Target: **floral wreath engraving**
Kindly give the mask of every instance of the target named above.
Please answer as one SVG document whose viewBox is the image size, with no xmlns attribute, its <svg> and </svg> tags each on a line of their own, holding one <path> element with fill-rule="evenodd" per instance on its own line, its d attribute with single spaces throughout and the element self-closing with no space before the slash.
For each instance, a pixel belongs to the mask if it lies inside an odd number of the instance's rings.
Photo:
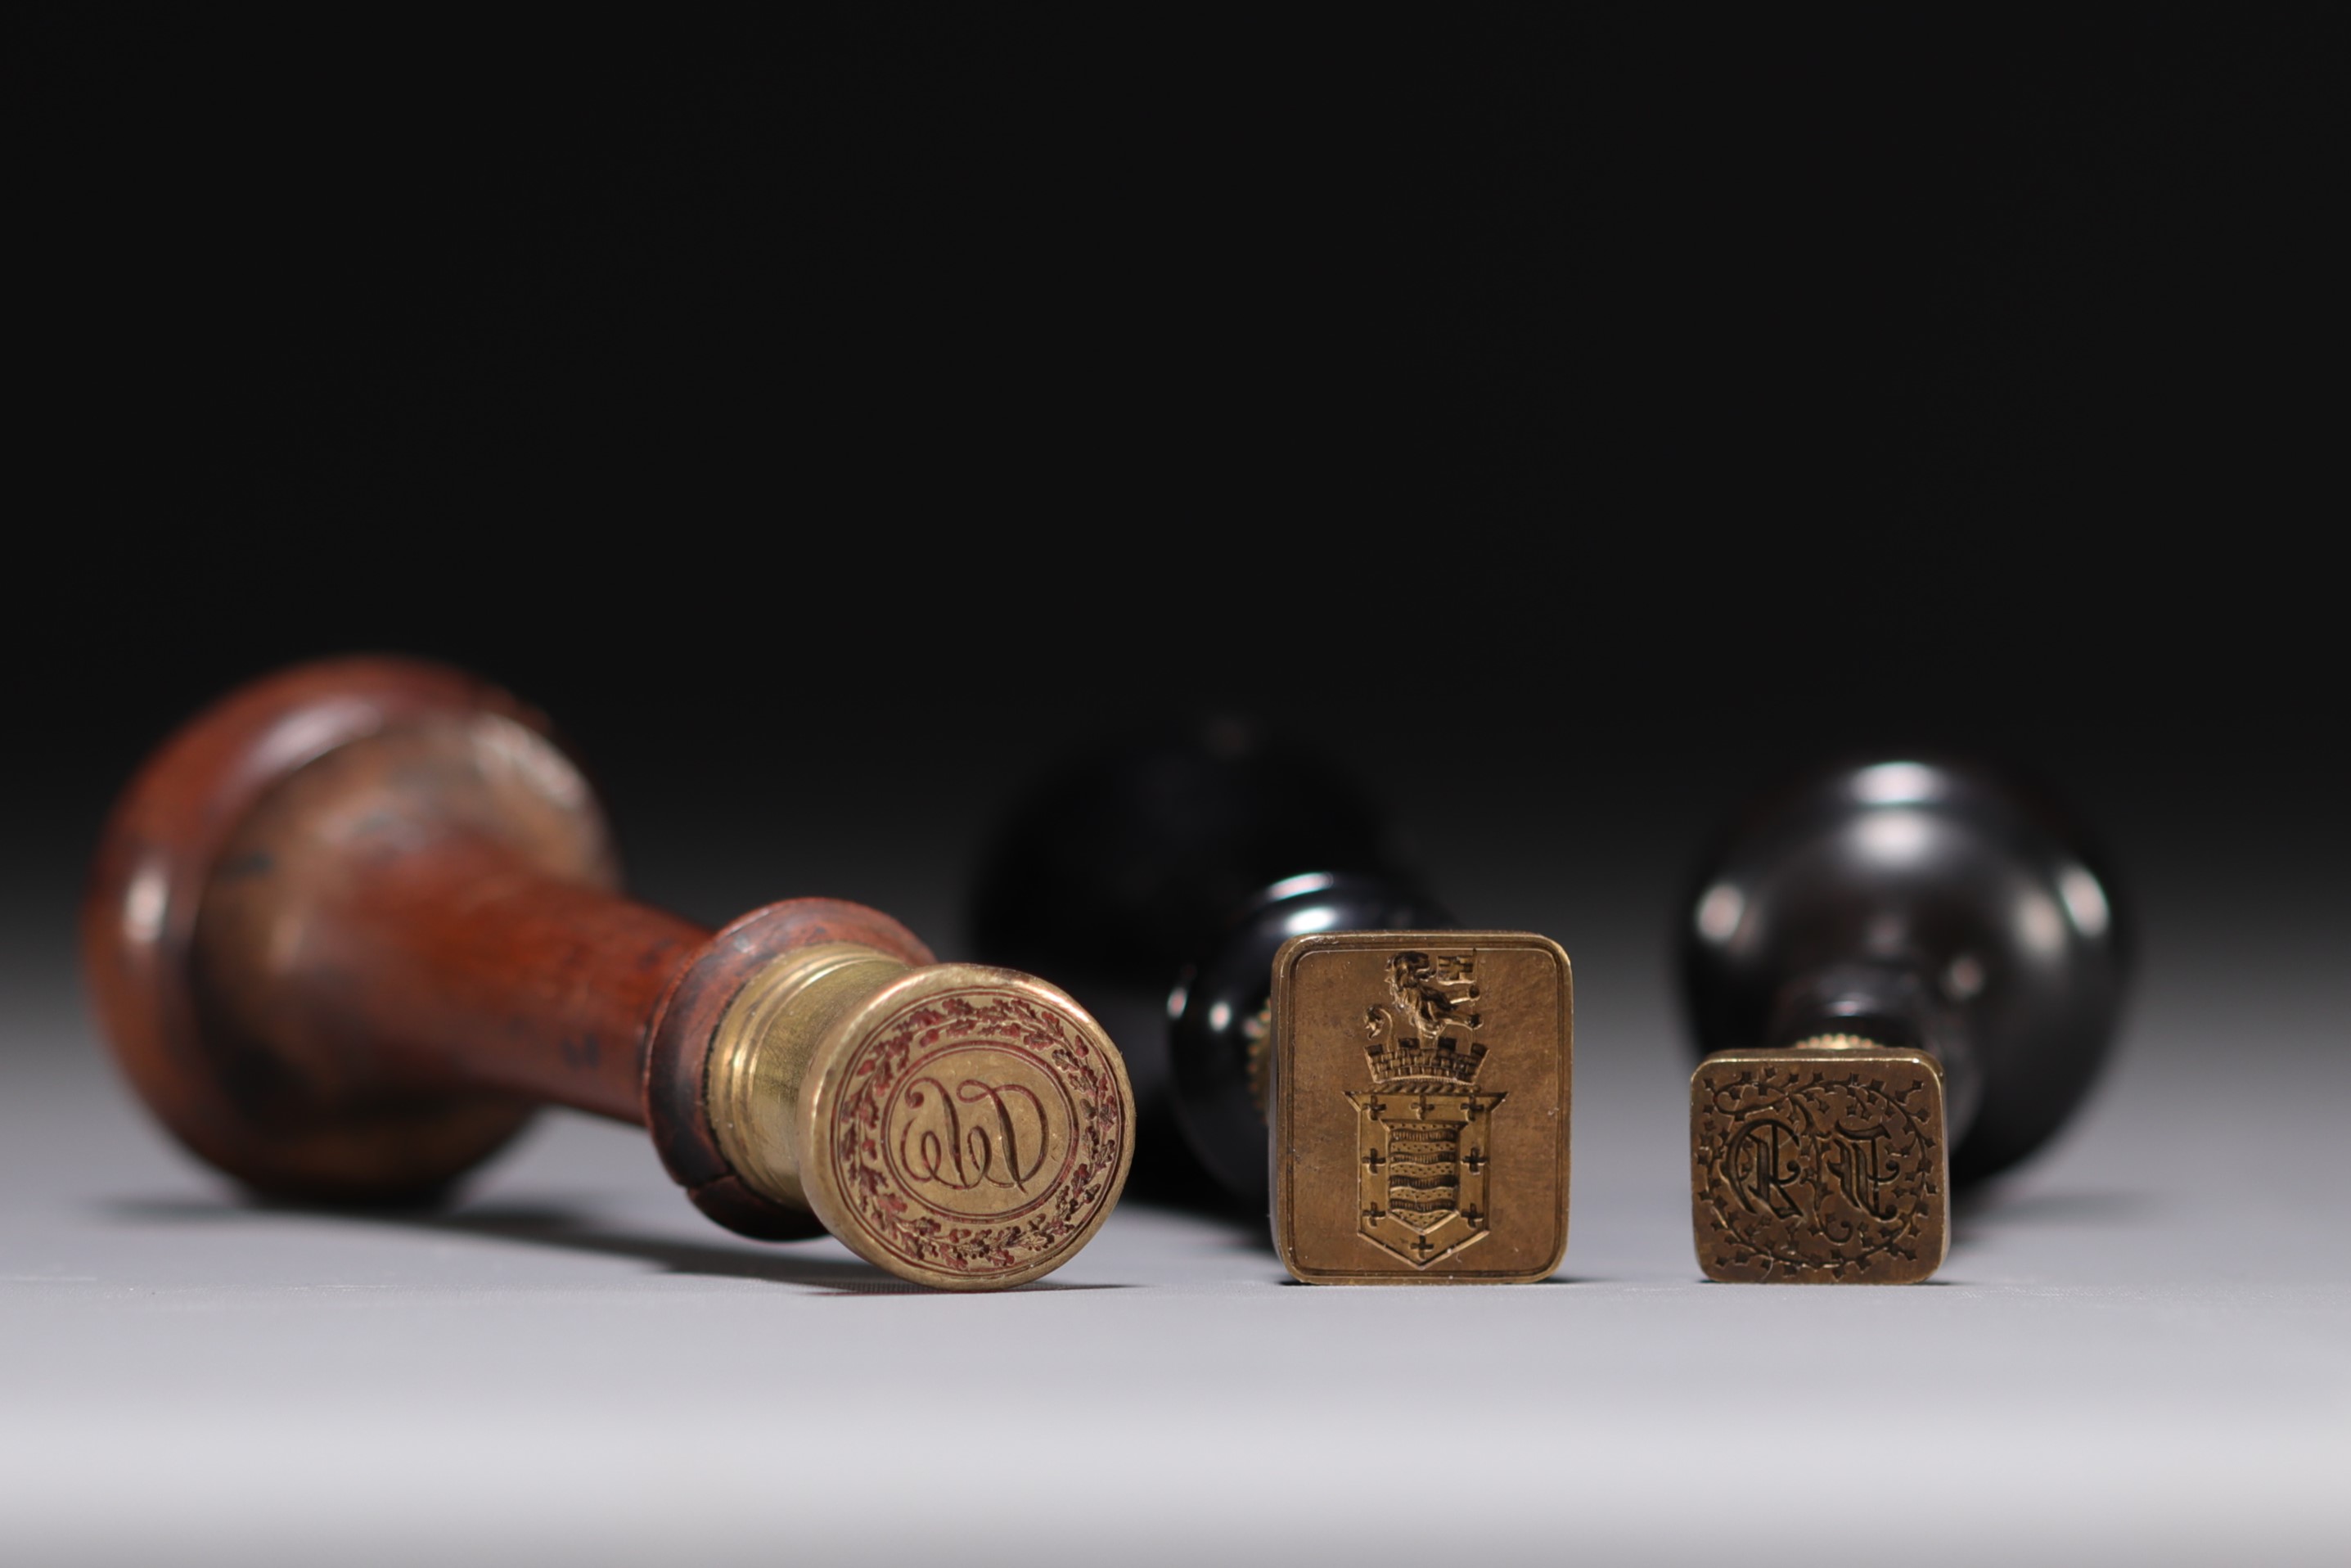
<svg viewBox="0 0 2351 1568">
<path fill-rule="evenodd" d="M 833 1165 L 841 1193 L 873 1239 L 896 1256 L 924 1266 L 982 1276 L 1020 1270 L 1058 1250 L 1089 1224 L 1107 1197 L 1120 1165 L 1126 1134 L 1113 1069 L 1061 1011 L 1017 992 L 975 988 L 917 1003 L 887 1021 L 849 1064 L 834 1118 Z M 946 1050 L 990 1045 L 1007 1049 L 1057 1076 L 1076 1114 L 1067 1176 L 1046 1201 L 1000 1223 L 958 1222 L 912 1198 L 891 1170 L 884 1150 L 884 1113 L 903 1080 Z"/>
<path fill-rule="evenodd" d="M 1916 1263 L 1934 1219 L 1938 1141 L 1929 1085 L 1921 1080 L 1889 1088 L 1885 1079 L 1816 1066 L 1771 1064 L 1742 1072 L 1738 1082 L 1713 1087 L 1704 1100 L 1701 1135 L 1696 1142 L 1696 1184 L 1715 1239 L 1734 1264 L 1762 1264 L 1767 1272 L 1864 1275 L 1897 1259 Z"/>
</svg>

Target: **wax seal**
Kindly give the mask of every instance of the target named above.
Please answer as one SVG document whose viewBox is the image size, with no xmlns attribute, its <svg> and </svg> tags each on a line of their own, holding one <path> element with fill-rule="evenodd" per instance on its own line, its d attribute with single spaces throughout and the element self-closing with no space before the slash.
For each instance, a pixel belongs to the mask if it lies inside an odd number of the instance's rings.
<svg viewBox="0 0 2351 1568">
<path fill-rule="evenodd" d="M 2125 910 L 2081 828 L 2043 799 L 1979 766 L 1892 760 L 1823 772 L 1754 807 L 1710 861 L 1687 906 L 1683 951 L 1685 988 L 1703 1057 L 1690 1081 L 1691 1180 L 1697 1261 L 1709 1279 L 1740 1282 L 1903 1283 L 1928 1279 L 1946 1260 L 1953 1186 L 2006 1169 L 2040 1149 L 2082 1103 L 2112 1038 L 2128 967 Z"/>
<path fill-rule="evenodd" d="M 742 1235 L 779 1241 L 832 1233 L 872 1263 L 912 1281 L 955 1290 L 1017 1286 L 1065 1262 L 1099 1228 L 1119 1197 L 1133 1149 L 1131 1092 L 1110 1036 L 1068 995 L 1033 975 L 936 961 L 923 942 L 883 913 L 840 900 L 796 897 L 753 910 L 716 933 L 624 896 L 604 816 L 586 777 L 537 712 L 464 673 L 407 659 L 360 658 L 299 666 L 234 692 L 162 746 L 123 793 L 101 844 L 83 914 L 83 951 L 103 1030 L 129 1082 L 169 1132 L 214 1166 L 271 1198 L 350 1205 L 427 1203 L 444 1195 L 549 1103 L 646 1126 L 660 1160 L 705 1215 Z"/>
<path fill-rule="evenodd" d="M 1014 1285 L 1049 1271 L 1090 1239 L 1111 1212 L 1133 1156 L 1131 1094 L 1118 1053 L 1095 1020 L 1057 988 L 1015 971 L 960 963 L 914 967 L 853 944 L 831 944 L 789 953 L 747 984 L 722 1020 L 709 1057 L 707 1102 L 726 1160 L 753 1189 L 780 1203 L 802 1205 L 852 1250 L 904 1277 L 946 1289 Z"/>
<path fill-rule="evenodd" d="M 1696 1070 L 1692 1094 L 1693 1204 L 1698 1249 L 1708 1277 L 1727 1281 L 1809 1280 L 1829 1282 L 1907 1283 L 1929 1277 L 1948 1254 L 1949 1176 L 1944 1074 L 1938 1058 L 1924 1051 L 1890 1049 L 1855 1036 L 1823 1036 L 1779 1051 L 1714 1052 Z"/>
<path fill-rule="evenodd" d="M 1291 938 L 1273 964 L 1272 1184 L 1275 1246 L 1295 1278 L 1318 1284 L 1540 1281 L 1557 1269 L 1567 1242 L 1573 1007 L 1571 962 L 1557 943 L 1530 933 L 1450 931 L 1325 932 Z"/>
</svg>

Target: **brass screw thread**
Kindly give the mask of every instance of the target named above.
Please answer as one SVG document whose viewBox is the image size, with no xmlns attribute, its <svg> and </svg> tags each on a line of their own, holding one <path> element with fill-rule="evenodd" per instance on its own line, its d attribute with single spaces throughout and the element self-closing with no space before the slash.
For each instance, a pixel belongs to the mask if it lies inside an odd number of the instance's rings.
<svg viewBox="0 0 2351 1568">
<path fill-rule="evenodd" d="M 1847 1051 L 1883 1051 L 1890 1049 L 1884 1042 L 1852 1034 L 1840 1032 L 1811 1036 L 1782 1049 L 1793 1052 L 1833 1053 Z M 1940 1054 L 1931 1049 L 1921 1047 L 1920 1052 L 1933 1067 L 1938 1080 L 1944 1076 L 1946 1070 Z"/>
<path fill-rule="evenodd" d="M 1246 1068 L 1250 1095 L 1261 1120 L 1270 1124 L 1270 1083 L 1273 1053 L 1272 1001 L 1270 996 L 1253 1019 L 1244 1025 L 1247 1046 Z"/>
<path fill-rule="evenodd" d="M 1843 1033 L 1831 1033 L 1809 1037 L 1782 1049 L 1792 1051 L 1877 1051 L 1886 1049 L 1883 1043 L 1856 1035 Z"/>
<path fill-rule="evenodd" d="M 705 1104 L 722 1154 L 739 1177 L 765 1197 L 805 1210 L 810 1207 L 801 1177 L 804 1156 L 799 1118 L 800 1093 L 817 1046 L 834 1023 L 910 967 L 879 950 L 852 943 L 825 943 L 783 954 L 756 972 L 738 990 L 716 1026 L 706 1072 Z"/>
</svg>

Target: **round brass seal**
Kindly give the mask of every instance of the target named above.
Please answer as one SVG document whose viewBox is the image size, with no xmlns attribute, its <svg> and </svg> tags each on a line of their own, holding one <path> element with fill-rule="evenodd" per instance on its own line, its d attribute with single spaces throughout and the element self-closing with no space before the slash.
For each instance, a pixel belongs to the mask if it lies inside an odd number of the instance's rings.
<svg viewBox="0 0 2351 1568">
<path fill-rule="evenodd" d="M 1113 1207 L 1132 1158 L 1132 1096 L 1122 1061 L 1098 1024 L 1059 988 L 1012 971 L 951 963 L 911 971 L 836 1024 L 836 1038 L 855 1043 L 830 1061 L 814 1091 L 812 1128 L 823 1149 L 803 1174 L 810 1200 L 830 1230 L 870 1260 L 906 1278 L 949 1288 L 999 1288 L 1049 1272 L 1090 1239 Z"/>
</svg>

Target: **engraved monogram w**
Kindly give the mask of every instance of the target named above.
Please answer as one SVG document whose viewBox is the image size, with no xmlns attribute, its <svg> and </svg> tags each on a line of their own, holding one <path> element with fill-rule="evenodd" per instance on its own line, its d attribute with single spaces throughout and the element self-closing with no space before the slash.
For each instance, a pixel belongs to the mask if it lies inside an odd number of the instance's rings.
<svg viewBox="0 0 2351 1568">
<path fill-rule="evenodd" d="M 966 1192 L 985 1185 L 1024 1190 L 1046 1160 L 1047 1145 L 1045 1109 L 1038 1095 L 1019 1084 L 993 1085 L 971 1077 L 959 1081 L 951 1092 L 943 1081 L 927 1075 L 914 1079 L 906 1089 L 904 1104 L 916 1114 L 908 1118 L 900 1135 L 899 1164 L 909 1180 Z M 972 1108 L 968 1122 L 960 1107 Z"/>
</svg>

